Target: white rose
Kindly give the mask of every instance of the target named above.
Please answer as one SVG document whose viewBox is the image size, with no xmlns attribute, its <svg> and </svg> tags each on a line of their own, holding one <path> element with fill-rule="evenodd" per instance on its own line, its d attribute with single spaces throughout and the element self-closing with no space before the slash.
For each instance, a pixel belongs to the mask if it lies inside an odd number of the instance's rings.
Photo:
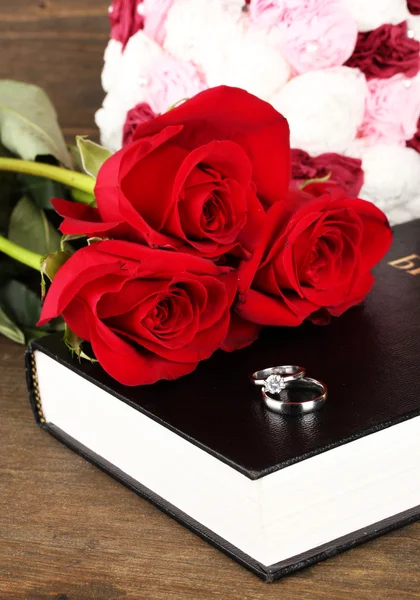
<svg viewBox="0 0 420 600">
<path fill-rule="evenodd" d="M 244 12 L 245 0 L 220 0 L 221 8 L 226 11 L 238 20 L 244 16 Z"/>
<path fill-rule="evenodd" d="M 100 108 L 95 114 L 95 121 L 100 131 L 100 139 L 103 146 L 114 152 L 118 150 L 122 147 L 122 136 L 126 115 L 122 116 L 122 114 L 118 112 L 107 111 L 106 109 Z"/>
<path fill-rule="evenodd" d="M 147 87 L 149 69 L 151 64 L 164 53 L 161 47 L 140 31 L 129 39 L 123 53 L 118 72 L 115 76 L 113 84 L 104 100 L 103 107 L 94 116 L 101 133 L 101 143 L 115 152 L 122 147 L 122 133 L 127 113 L 132 108 L 141 102 L 147 101 L 148 96 Z"/>
<path fill-rule="evenodd" d="M 387 216 L 391 224 L 394 225 L 405 222 L 413 220 L 420 217 L 420 192 L 418 196 L 413 201 L 397 207 L 388 211 Z"/>
<path fill-rule="evenodd" d="M 356 20 L 358 26 L 358 30 L 362 32 L 373 30 L 384 24 L 398 24 L 407 19 L 409 14 L 407 7 L 406 0 L 342 0 Z"/>
<path fill-rule="evenodd" d="M 119 87 L 118 92 L 121 100 L 121 104 L 125 106 L 126 112 L 140 102 L 146 101 L 147 91 L 147 79 L 150 69 L 152 63 L 163 56 L 164 52 L 160 46 L 141 31 L 140 31 L 130 38 L 124 51 L 123 60 L 121 66 L 121 73 L 118 84 Z"/>
<path fill-rule="evenodd" d="M 410 14 L 408 19 L 407 20 L 408 32 L 406 33 L 418 41 L 420 41 L 420 15 L 412 15 Z"/>
<path fill-rule="evenodd" d="M 105 92 L 108 92 L 114 85 L 118 78 L 121 67 L 122 55 L 122 43 L 112 38 L 109 41 L 104 54 L 104 64 L 102 72 L 102 86 Z"/>
<path fill-rule="evenodd" d="M 176 0 L 168 13 L 166 21 L 166 37 L 164 43 L 164 48 L 180 60 L 194 63 L 204 72 L 217 72 L 217 69 L 221 69 L 232 39 L 236 36 L 238 18 L 233 17 L 230 11 L 223 8 L 221 0 Z"/>
<path fill-rule="evenodd" d="M 364 183 L 359 196 L 375 203 L 394 223 L 420 216 L 420 154 L 413 149 L 405 146 L 380 144 L 370 147 L 365 147 L 361 144 L 355 144 L 349 151 L 350 155 L 362 158 L 362 167 L 364 171 Z"/>
<path fill-rule="evenodd" d="M 327 69 L 305 73 L 290 80 L 275 98 L 271 99 L 273 106 L 288 119 L 291 133 L 291 147 L 303 149 L 313 155 L 329 152 L 344 153 L 356 136 L 356 132 L 363 119 L 365 100 L 367 96 L 367 86 L 365 76 L 357 69 L 342 67 L 336 67 Z"/>
<path fill-rule="evenodd" d="M 213 64 L 204 71 L 209 87 L 224 85 L 239 87 L 269 102 L 273 95 L 277 94 L 290 78 L 290 67 L 279 48 L 268 43 L 264 32 L 255 28 L 248 29 L 245 21 L 237 24 L 235 35 L 230 41 L 225 50 L 223 61 L 219 64 Z"/>
</svg>

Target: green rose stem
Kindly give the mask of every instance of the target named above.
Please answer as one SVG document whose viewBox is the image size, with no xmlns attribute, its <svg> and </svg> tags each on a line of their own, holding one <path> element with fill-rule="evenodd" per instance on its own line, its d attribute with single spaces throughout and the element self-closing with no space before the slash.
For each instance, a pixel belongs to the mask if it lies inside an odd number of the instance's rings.
<svg viewBox="0 0 420 600">
<path fill-rule="evenodd" d="M 72 189 L 71 192 L 71 196 L 74 201 L 81 203 L 87 204 L 92 206 L 96 206 L 95 203 L 95 196 L 86 192 L 82 191 L 78 189 Z"/>
<path fill-rule="evenodd" d="M 33 252 L 18 245 L 4 237 L 0 235 L 0 252 L 2 252 L 11 258 L 16 260 L 25 265 L 39 271 L 41 270 L 41 264 L 43 260 L 43 256 L 37 253 Z"/>
<path fill-rule="evenodd" d="M 34 175 L 50 179 L 64 184 L 82 193 L 77 195 L 77 201 L 87 204 L 91 204 L 93 200 L 93 194 L 95 185 L 95 181 L 91 176 L 80 173 L 64 168 L 42 163 L 17 159 L 0 157 L 0 170 Z"/>
</svg>

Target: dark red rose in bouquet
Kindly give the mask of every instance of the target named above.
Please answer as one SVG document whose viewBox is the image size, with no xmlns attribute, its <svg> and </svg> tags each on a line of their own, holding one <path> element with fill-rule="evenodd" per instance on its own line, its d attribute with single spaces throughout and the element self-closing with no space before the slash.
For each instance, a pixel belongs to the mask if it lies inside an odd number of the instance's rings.
<svg viewBox="0 0 420 600">
<path fill-rule="evenodd" d="M 123 145 L 125 146 L 132 142 L 134 134 L 137 128 L 142 124 L 156 117 L 157 116 L 152 109 L 149 104 L 144 102 L 137 105 L 127 113 L 127 115 L 123 130 Z"/>
<path fill-rule="evenodd" d="M 407 36 L 407 23 L 403 22 L 397 25 L 385 24 L 372 31 L 359 33 L 355 49 L 351 57 L 346 61 L 346 66 L 358 68 L 369 78 L 388 78 L 398 73 L 404 74 L 408 77 L 414 77 L 420 69 L 420 42 Z"/>
<path fill-rule="evenodd" d="M 392 234 L 385 215 L 371 203 L 357 198 L 349 198 L 343 190 L 332 184 L 309 184 L 303 191 L 291 191 L 285 202 L 275 204 L 269 209 L 266 227 L 258 248 L 250 261 L 241 263 L 239 279 L 239 299 L 236 310 L 244 319 L 263 325 L 295 326 L 312 317 L 315 322 L 327 322 L 331 315 L 338 316 L 350 307 L 362 301 L 372 286 L 373 278 L 370 272 L 372 268 L 384 255 L 390 246 Z"/>
<path fill-rule="evenodd" d="M 420 153 L 420 116 L 417 123 L 417 130 L 415 134 L 406 144 L 407 146 L 412 148 L 418 152 Z"/>
<path fill-rule="evenodd" d="M 111 37 L 119 41 L 125 46 L 130 38 L 138 31 L 144 28 L 144 18 L 138 10 L 138 5 L 142 4 L 143 0 L 113 0 L 113 1 L 109 8 L 109 15 L 111 27 Z"/>
<path fill-rule="evenodd" d="M 139 126 L 133 137 L 134 141 L 111 157 L 99 171 L 95 192 L 98 209 L 85 210 L 82 217 L 74 203 L 59 201 L 53 204 L 58 212 L 66 218 L 61 228 L 63 233 L 83 233 L 121 238 L 147 244 L 151 246 L 194 253 L 204 257 L 217 258 L 229 252 L 243 258 L 248 258 L 259 238 L 265 219 L 262 203 L 267 206 L 283 199 L 290 181 L 290 161 L 289 132 L 287 122 L 272 106 L 240 89 L 221 86 L 204 91 L 178 107 Z"/>
<path fill-rule="evenodd" d="M 208 357 L 224 343 L 230 324 L 230 308 L 236 292 L 236 276 L 232 276 L 230 269 L 216 266 L 213 262 L 187 254 L 157 250 L 129 242 L 109 240 L 93 244 L 77 251 L 59 270 L 49 290 L 43 307 L 39 326 L 60 314 L 74 333 L 91 344 L 96 357 L 107 373 L 122 384 L 129 385 L 149 384 L 162 379 L 173 379 L 193 371 L 199 362 Z"/>
<path fill-rule="evenodd" d="M 409 12 L 414 15 L 420 15 L 420 0 L 407 0 L 407 4 Z"/>
<path fill-rule="evenodd" d="M 291 149 L 292 179 L 299 184 L 311 179 L 322 179 L 330 174 L 329 182 L 338 184 L 350 196 L 357 197 L 363 184 L 364 176 L 361 160 L 334 153 L 326 153 L 313 157 L 303 150 L 297 149 Z"/>
</svg>

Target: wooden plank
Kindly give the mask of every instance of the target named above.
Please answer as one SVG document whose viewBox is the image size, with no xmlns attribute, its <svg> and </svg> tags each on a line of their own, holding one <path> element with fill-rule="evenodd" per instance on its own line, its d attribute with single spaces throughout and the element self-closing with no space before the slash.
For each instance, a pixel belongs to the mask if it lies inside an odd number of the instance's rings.
<svg viewBox="0 0 420 600">
<path fill-rule="evenodd" d="M 267 585 L 152 506 L 67 449 L 47 434 L 35 426 L 26 395 L 22 347 L 0 338 L 0 363 L 1 367 L 0 402 L 2 421 L 2 442 L 0 446 L 0 479 L 2 490 L 0 497 L 0 599 L 53 600 L 61 595 L 69 600 L 168 600 L 207 600 L 211 599 L 268 600 L 283 598 L 287 600 L 383 600 L 420 598 L 420 523 L 414 524 L 340 555 L 273 584 Z"/>
<path fill-rule="evenodd" d="M 0 337 L 0 405 L 2 421 L 0 454 L 0 598 L 6 600 L 231 600 L 268 600 L 282 598 L 286 600 L 406 600 L 420 598 L 420 524 L 412 525 L 268 586 L 163 514 L 65 448 L 34 425 L 26 395 L 22 348 Z M 57 107 L 60 121 L 69 140 L 77 133 L 95 134 L 93 115 L 104 97 L 99 83 L 103 53 L 108 35 L 107 3 L 102 0 L 0 0 L 0 76 L 28 81 L 44 87 Z"/>
<path fill-rule="evenodd" d="M 26 0 L 16 0 L 9 2 L 3 0 L 0 5 L 0 78 L 17 79 L 42 86 L 50 96 L 57 109 L 60 122 L 70 141 L 76 133 L 98 136 L 94 121 L 94 114 L 101 104 L 104 96 L 100 81 L 100 75 L 103 63 L 103 54 L 109 34 L 107 11 L 108 3 L 102 0 L 74 1 L 47 1 L 43 3 Z"/>
</svg>

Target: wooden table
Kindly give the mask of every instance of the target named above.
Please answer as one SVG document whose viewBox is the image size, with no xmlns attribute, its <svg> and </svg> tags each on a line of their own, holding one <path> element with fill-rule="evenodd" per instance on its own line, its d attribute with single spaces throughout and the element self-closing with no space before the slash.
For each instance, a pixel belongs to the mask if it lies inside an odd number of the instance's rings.
<svg viewBox="0 0 420 600">
<path fill-rule="evenodd" d="M 0 600 L 212 600 L 251 600 L 280 598 L 284 600 L 372 600 L 410 600 L 420 597 L 420 524 L 415 524 L 378 539 L 271 585 L 267 585 L 138 497 L 68 450 L 34 425 L 27 400 L 23 364 L 23 348 L 0 337 L 0 408 L 1 412 L 0 481 Z M 38 83 L 48 91 L 57 107 L 61 123 L 68 138 L 77 133 L 96 134 L 92 117 L 103 96 L 99 83 L 102 56 L 108 35 L 107 4 L 104 0 L 0 0 L 0 76 Z"/>
</svg>

